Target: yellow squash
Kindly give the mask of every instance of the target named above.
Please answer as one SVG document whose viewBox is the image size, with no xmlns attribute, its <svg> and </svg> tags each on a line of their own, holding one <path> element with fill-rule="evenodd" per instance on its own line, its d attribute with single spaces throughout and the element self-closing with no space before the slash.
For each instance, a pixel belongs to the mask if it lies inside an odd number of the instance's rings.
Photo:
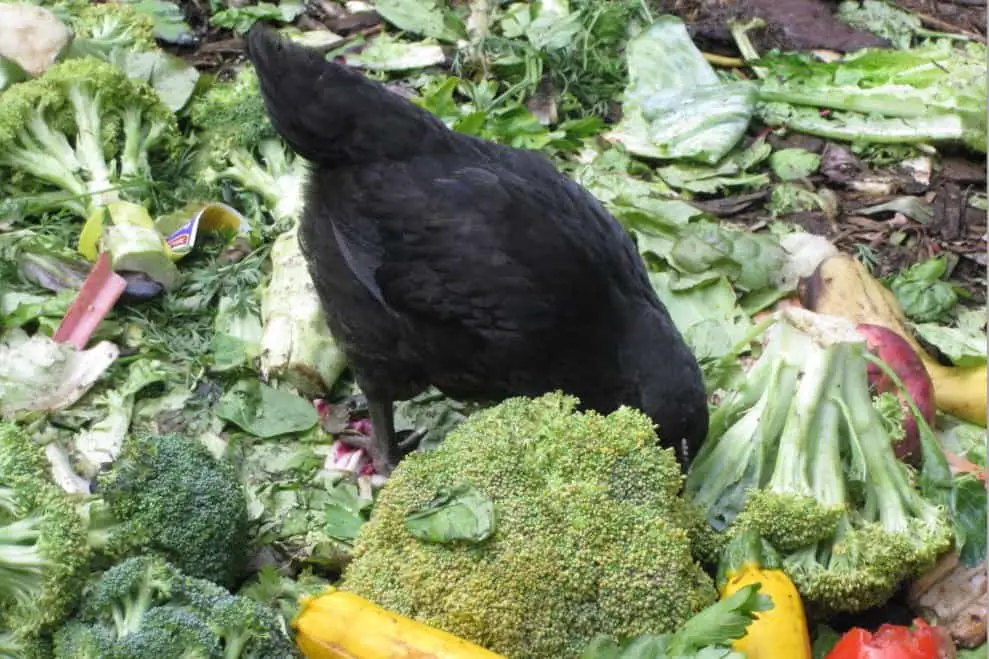
<svg viewBox="0 0 989 659">
<path fill-rule="evenodd" d="M 811 643 L 803 605 L 797 589 L 780 567 L 779 558 L 774 549 L 755 532 L 748 530 L 739 530 L 723 551 L 718 568 L 718 586 L 720 598 L 724 599 L 746 586 L 757 583 L 762 584 L 759 592 L 772 598 L 773 608 L 756 614 L 745 635 L 733 643 L 733 648 L 750 659 L 811 659 Z"/>
<path fill-rule="evenodd" d="M 307 659 L 505 659 L 499 655 L 445 632 L 388 611 L 354 594 L 330 588 L 318 597 L 302 598 L 300 610 L 292 624 L 296 630 L 296 642 L 299 649 Z"/>
<path fill-rule="evenodd" d="M 985 365 L 974 367 L 955 367 L 945 366 L 936 361 L 915 339 L 895 295 L 869 273 L 865 266 L 853 257 L 843 254 L 830 257 L 821 263 L 812 276 L 801 282 L 801 303 L 807 308 L 819 313 L 844 317 L 854 322 L 879 325 L 897 333 L 909 342 L 923 362 L 933 383 L 936 407 L 943 411 L 973 423 L 986 427 L 987 409 L 987 370 Z"/>
</svg>

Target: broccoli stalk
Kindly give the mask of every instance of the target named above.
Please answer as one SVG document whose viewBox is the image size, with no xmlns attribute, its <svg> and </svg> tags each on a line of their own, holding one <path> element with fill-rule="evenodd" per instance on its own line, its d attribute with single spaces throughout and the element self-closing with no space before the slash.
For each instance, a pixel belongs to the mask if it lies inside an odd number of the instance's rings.
<svg viewBox="0 0 989 659">
<path fill-rule="evenodd" d="M 90 556 L 83 525 L 67 497 L 51 482 L 43 449 L 16 426 L 4 422 L 0 427 L 0 629 L 9 629 L 17 635 L 29 638 L 51 629 L 69 613 L 80 597 L 88 569 Z"/>
<path fill-rule="evenodd" d="M 215 173 L 216 178 L 231 180 L 240 184 L 242 188 L 258 195 L 277 222 L 295 222 L 301 213 L 303 196 L 302 188 L 305 172 L 304 163 L 302 159 L 288 153 L 284 144 L 278 139 L 264 139 L 257 144 L 258 159 L 244 149 L 233 147 L 226 154 L 230 166 Z"/>
<path fill-rule="evenodd" d="M 877 411 L 872 406 L 848 404 L 870 396 L 867 377 L 862 369 L 845 368 L 842 385 L 846 397 L 837 399 L 847 428 L 853 457 L 851 478 L 863 485 L 863 501 L 858 513 L 863 521 L 877 524 L 888 533 L 909 541 L 910 550 L 903 559 L 908 572 L 917 572 L 932 566 L 941 553 L 951 546 L 953 534 L 945 510 L 924 498 L 916 488 L 909 474 L 909 468 L 897 458 L 879 420 Z"/>
<path fill-rule="evenodd" d="M 713 449 L 702 448 L 692 465 L 685 482 L 685 491 L 696 505 L 708 512 L 708 522 L 718 531 L 726 530 L 741 515 L 740 523 L 750 524 L 779 549 L 794 548 L 827 537 L 832 533 L 843 508 L 840 492 L 828 492 L 834 485 L 826 482 L 829 469 L 814 459 L 813 465 L 820 478 L 811 479 L 809 453 L 815 444 L 834 440 L 834 422 L 818 410 L 823 393 L 831 378 L 828 349 L 816 344 L 813 337 L 787 322 L 773 324 L 765 351 L 753 366 L 745 387 L 726 400 L 712 416 L 711 437 L 706 444 L 713 443 Z M 830 423 L 831 438 L 825 438 Z"/>
<path fill-rule="evenodd" d="M 777 315 L 766 346 L 741 391 L 727 398 L 713 417 L 726 429 L 710 450 L 702 450 L 687 476 L 685 490 L 695 503 L 708 511 L 708 522 L 731 535 L 740 529 L 755 529 L 784 554 L 784 566 L 805 599 L 814 607 L 830 611 L 857 611 L 886 601 L 903 581 L 921 573 L 952 545 L 952 529 L 943 510 L 916 491 L 907 467 L 896 458 L 893 446 L 868 387 L 867 346 L 852 324 L 842 319 L 790 309 Z M 925 447 L 925 461 L 937 461 L 937 444 Z M 741 458 L 742 464 L 723 464 Z"/>
<path fill-rule="evenodd" d="M 272 276 L 261 297 L 262 332 L 260 344 L 261 375 L 289 384 L 304 395 L 315 397 L 329 392 L 347 364 L 328 329 L 323 311 L 298 242 L 298 221 L 303 208 L 306 161 L 291 152 L 272 127 L 266 113 L 256 72 L 250 67 L 243 67 L 232 81 L 217 83 L 189 107 L 191 122 L 202 131 L 203 142 L 199 158 L 200 180 L 211 185 L 224 180 L 235 182 L 239 188 L 256 196 L 278 226 L 286 227 L 272 247 Z"/>
</svg>

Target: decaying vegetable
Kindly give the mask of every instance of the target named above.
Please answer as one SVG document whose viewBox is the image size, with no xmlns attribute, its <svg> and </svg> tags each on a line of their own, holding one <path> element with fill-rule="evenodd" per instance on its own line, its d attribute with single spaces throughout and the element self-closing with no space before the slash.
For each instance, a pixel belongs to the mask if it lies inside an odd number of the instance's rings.
<svg viewBox="0 0 989 659">
<path fill-rule="evenodd" d="M 112 342 L 104 341 L 87 350 L 79 350 L 69 344 L 59 343 L 41 334 L 30 335 L 15 327 L 0 337 L 0 417 L 18 418 L 33 412 L 54 412 L 69 407 L 85 395 L 116 359 L 120 349 Z"/>
<path fill-rule="evenodd" d="M 499 659 L 501 656 L 446 632 L 388 611 L 354 594 L 330 588 L 317 598 L 303 596 L 299 614 L 293 622 L 298 647 L 308 659 L 392 659 L 396 657 L 415 657 L 419 659 Z"/>
<path fill-rule="evenodd" d="M 948 367 L 937 362 L 914 338 L 895 296 L 868 272 L 864 265 L 851 256 L 838 254 L 823 261 L 812 276 L 802 281 L 800 287 L 802 304 L 809 309 L 826 314 L 842 316 L 857 323 L 867 323 L 885 327 L 897 333 L 910 344 L 922 361 L 933 382 L 935 398 L 938 409 L 982 426 L 986 426 L 987 390 L 987 370 L 985 365 L 970 367 Z"/>
<path fill-rule="evenodd" d="M 305 258 L 300 250 L 296 230 L 292 229 L 281 234 L 271 248 L 272 270 L 271 279 L 262 295 L 261 308 L 263 331 L 261 342 L 261 372 L 263 377 L 284 381 L 298 389 L 301 394 L 313 397 L 328 393 L 346 366 L 346 360 L 330 334 L 321 305 L 308 271 Z"/>
<path fill-rule="evenodd" d="M 966 648 L 976 648 L 987 641 L 987 567 L 984 562 L 968 569 L 960 562 L 958 553 L 953 552 L 943 557 L 935 568 L 912 584 L 908 596 L 912 608 L 922 615 L 948 630 L 958 646 Z"/>
<path fill-rule="evenodd" d="M 792 659 L 811 659 L 811 643 L 802 601 L 793 583 L 782 570 L 779 557 L 774 549 L 752 530 L 740 530 L 723 550 L 718 571 L 718 587 L 721 598 L 726 598 L 751 584 L 761 584 L 760 592 L 772 598 L 773 608 L 757 614 L 745 635 L 731 644 L 735 650 L 744 653 L 748 659 L 773 659 L 777 657 Z"/>
</svg>

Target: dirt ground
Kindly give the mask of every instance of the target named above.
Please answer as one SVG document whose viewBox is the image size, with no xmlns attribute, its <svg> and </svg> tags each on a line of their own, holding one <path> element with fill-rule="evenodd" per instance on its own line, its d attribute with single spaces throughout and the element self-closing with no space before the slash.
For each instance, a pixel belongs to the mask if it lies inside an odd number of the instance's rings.
<svg viewBox="0 0 989 659">
<path fill-rule="evenodd" d="M 918 181 L 916 175 L 893 166 L 874 172 L 844 146 L 801 135 L 792 135 L 783 140 L 770 136 L 775 145 L 798 146 L 823 154 L 821 171 L 812 182 L 833 190 L 837 203 L 830 217 L 822 213 L 804 213 L 785 217 L 812 232 L 828 236 L 844 251 L 866 255 L 879 276 L 938 254 L 953 255 L 954 267 L 952 277 L 968 291 L 974 304 L 986 302 L 987 224 L 986 212 L 968 206 L 971 194 L 986 191 L 986 158 L 961 151 L 945 154 L 928 181 Z M 799 50 L 825 49 L 843 52 L 887 43 L 870 33 L 856 31 L 832 17 L 839 2 L 832 0 L 651 0 L 655 9 L 677 14 L 686 21 L 698 46 L 709 53 L 738 57 L 728 30 L 728 21 L 759 16 L 767 22 L 767 29 L 752 34 L 754 45 L 761 51 L 771 48 Z M 202 69 L 218 73 L 242 59 L 243 40 L 228 31 L 209 28 L 205 19 L 210 11 L 209 0 L 191 0 L 180 3 L 200 41 L 193 47 L 171 49 Z M 897 0 L 900 5 L 917 13 L 928 29 L 963 34 L 986 43 L 986 0 Z M 380 19 L 374 12 L 348 13 L 341 5 L 329 0 L 311 0 L 306 13 L 296 21 L 301 29 L 324 27 L 348 40 L 370 35 L 381 29 Z M 739 196 L 697 202 L 721 217 L 759 227 L 769 219 L 763 205 L 769 192 L 757 192 Z M 898 213 L 866 215 L 856 211 L 902 195 L 918 195 L 930 204 L 933 214 L 927 223 L 918 222 Z M 856 180 L 883 180 L 887 195 L 865 194 L 856 191 Z"/>
</svg>

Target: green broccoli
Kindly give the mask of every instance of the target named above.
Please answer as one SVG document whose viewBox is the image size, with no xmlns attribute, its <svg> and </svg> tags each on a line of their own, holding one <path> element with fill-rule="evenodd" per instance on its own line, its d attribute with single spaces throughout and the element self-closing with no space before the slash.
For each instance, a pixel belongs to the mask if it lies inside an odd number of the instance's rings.
<svg viewBox="0 0 989 659">
<path fill-rule="evenodd" d="M 806 602 L 822 612 L 859 611 L 886 601 L 903 582 L 932 567 L 937 558 L 952 546 L 953 531 L 944 509 L 925 499 L 913 484 L 908 467 L 897 460 L 890 437 L 869 390 L 865 342 L 850 322 L 801 310 L 789 310 L 775 318 L 765 350 L 754 365 L 740 391 L 728 396 L 712 416 L 711 434 L 687 474 L 685 491 L 695 504 L 707 510 L 710 525 L 729 536 L 742 527 L 756 530 L 783 554 L 783 566 Z M 944 460 L 936 445 L 924 454 Z"/>
<path fill-rule="evenodd" d="M 372 516 L 358 534 L 353 559 L 345 571 L 341 587 L 396 612 L 453 633 L 509 657 L 576 657 L 598 632 L 617 638 L 671 631 L 717 599 L 713 582 L 692 557 L 692 530 L 696 528 L 696 511 L 679 496 L 682 485 L 681 470 L 671 450 L 661 448 L 651 422 L 642 413 L 625 407 L 609 415 L 575 412 L 578 400 L 556 392 L 536 399 L 514 398 L 468 417 L 435 451 L 413 453 L 401 463 L 381 491 Z M 430 501 L 437 491 L 466 482 L 494 503 L 494 533 L 481 543 L 434 543 L 417 540 L 405 526 L 405 513 Z"/>
<path fill-rule="evenodd" d="M 87 0 L 63 0 L 53 4 L 50 9 L 73 29 L 74 35 L 70 48 L 69 56 L 78 57 L 90 55 L 107 61 L 116 49 L 147 51 L 156 48 L 154 19 L 147 13 L 138 11 L 130 2 L 93 3 Z"/>
<path fill-rule="evenodd" d="M 817 432 L 817 426 L 836 425 L 834 405 L 821 397 L 831 372 L 810 360 L 823 358 L 823 350 L 813 350 L 813 337 L 784 322 L 771 326 L 772 338 L 748 375 L 744 388 L 725 399 L 712 416 L 708 438 L 690 467 L 684 489 L 695 504 L 706 511 L 709 524 L 721 532 L 738 516 L 752 525 L 779 550 L 794 549 L 832 536 L 845 505 L 845 499 L 835 432 Z M 832 459 L 821 459 L 821 453 Z"/>
<path fill-rule="evenodd" d="M 51 629 L 66 617 L 79 600 L 88 572 L 90 558 L 84 527 L 69 499 L 50 480 L 48 463 L 41 448 L 15 425 L 0 422 L 0 630 L 9 630 L 20 643 L 30 644 L 37 635 Z"/>
<path fill-rule="evenodd" d="M 267 565 L 260 569 L 254 581 L 241 588 L 238 595 L 250 598 L 266 607 L 278 612 L 283 622 L 283 632 L 290 637 L 295 635 L 291 625 L 299 611 L 300 598 L 304 596 L 315 596 L 323 592 L 332 584 L 328 581 L 317 576 L 309 569 L 304 570 L 293 577 L 282 575 L 273 566 Z"/>
<path fill-rule="evenodd" d="M 52 210 L 60 208 L 87 219 L 94 210 L 126 196 L 122 193 L 131 185 L 144 187 L 153 181 L 157 164 L 176 156 L 181 140 L 175 117 L 150 86 L 132 80 L 116 67 L 92 56 L 65 60 L 50 67 L 42 76 L 13 85 L 0 96 L 0 181 L 7 180 L 10 195 L 33 197 L 34 208 Z"/>
<path fill-rule="evenodd" d="M 306 169 L 305 161 L 291 152 L 274 130 L 266 114 L 257 75 L 252 66 L 243 66 L 232 80 L 218 82 L 191 103 L 188 111 L 191 124 L 204 135 L 199 157 L 199 177 L 208 185 L 224 180 L 234 182 L 241 188 L 257 195 L 276 222 L 294 222 L 301 212 L 303 201 L 303 186 Z"/>
<path fill-rule="evenodd" d="M 189 577 L 160 557 L 139 556 L 130 558 L 106 571 L 87 593 L 84 603 L 76 617 L 56 632 L 54 637 L 55 657 L 59 659 L 99 657 L 129 657 L 164 656 L 180 659 L 237 659 L 298 656 L 289 639 L 282 633 L 277 615 L 250 599 L 236 596 L 210 581 Z"/>
<path fill-rule="evenodd" d="M 128 554 L 137 549 L 160 554 L 190 576 L 207 579 L 229 587 L 240 577 L 247 559 L 248 527 L 246 494 L 232 465 L 216 459 L 200 441 L 182 435 L 173 434 L 158 436 L 132 436 L 126 440 L 116 461 L 97 480 L 97 499 L 86 503 L 92 545 L 110 549 L 107 554 Z"/>
<path fill-rule="evenodd" d="M 21 637 L 13 633 L 0 631 L 0 659 L 51 659 L 52 653 L 51 640 L 47 637 Z"/>
</svg>

